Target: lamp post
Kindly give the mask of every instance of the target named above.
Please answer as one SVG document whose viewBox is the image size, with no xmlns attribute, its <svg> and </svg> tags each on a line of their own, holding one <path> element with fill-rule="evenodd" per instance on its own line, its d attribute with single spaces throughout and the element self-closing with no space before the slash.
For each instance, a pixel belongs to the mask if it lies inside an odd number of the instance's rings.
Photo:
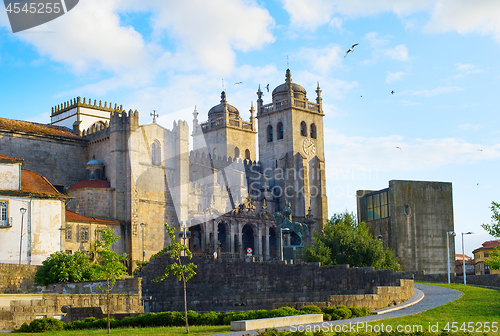
<svg viewBox="0 0 500 336">
<path fill-rule="evenodd" d="M 21 216 L 22 214 L 21 223 L 20 240 L 20 245 L 19 260 L 19 264 L 21 264 L 22 248 L 23 229 L 24 215 L 26 213 L 27 209 L 25 208 L 20 208 Z"/>
<path fill-rule="evenodd" d="M 455 237 L 456 235 L 457 234 L 453 231 L 449 231 L 448 233 L 447 231 L 447 263 L 448 271 L 447 269 L 448 277 L 448 284 L 452 283 L 451 282 L 450 275 L 450 255 L 449 238 L 450 236 Z"/>
<path fill-rule="evenodd" d="M 464 285 L 466 285 L 466 273 L 465 262 L 464 245 L 464 235 L 466 235 L 475 234 L 472 232 L 463 232 L 461 233 L 462 237 L 462 251 L 463 267 L 463 271 Z"/>
<path fill-rule="evenodd" d="M 145 256 L 146 252 L 145 254 L 144 243 L 144 231 L 146 224 L 147 223 L 141 223 L 140 225 L 142 229 L 142 261 L 144 264 L 145 260 Z"/>
<path fill-rule="evenodd" d="M 280 238 L 281 254 L 281 261 L 285 260 L 284 259 L 283 252 L 283 231 L 288 231 L 291 229 L 287 228 L 280 228 Z"/>
</svg>

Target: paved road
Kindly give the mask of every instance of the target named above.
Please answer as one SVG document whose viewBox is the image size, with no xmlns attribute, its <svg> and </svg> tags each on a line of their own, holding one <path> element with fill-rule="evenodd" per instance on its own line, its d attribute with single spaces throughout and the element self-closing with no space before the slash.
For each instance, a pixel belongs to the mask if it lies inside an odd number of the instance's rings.
<svg viewBox="0 0 500 336">
<path fill-rule="evenodd" d="M 462 293 L 459 291 L 443 287 L 437 286 L 419 284 L 415 284 L 415 288 L 421 290 L 425 295 L 421 301 L 411 306 L 395 311 L 389 312 L 379 315 L 374 315 L 363 317 L 344 320 L 330 321 L 331 325 L 337 325 L 370 321 L 374 321 L 403 316 L 416 314 L 442 305 L 455 300 L 461 297 Z M 244 331 L 240 332 L 236 332 L 219 334 L 215 336 L 240 336 L 248 334 L 257 335 L 257 331 Z M 290 327 L 286 327 L 282 328 L 276 328 L 280 330 L 285 329 L 290 329 Z M 315 324 L 311 324 L 313 327 Z"/>
</svg>

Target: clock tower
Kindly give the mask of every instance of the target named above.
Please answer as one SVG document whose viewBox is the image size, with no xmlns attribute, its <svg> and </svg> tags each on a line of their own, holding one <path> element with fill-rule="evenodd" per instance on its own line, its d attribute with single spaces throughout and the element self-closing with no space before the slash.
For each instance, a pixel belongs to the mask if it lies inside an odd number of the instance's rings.
<svg viewBox="0 0 500 336">
<path fill-rule="evenodd" d="M 286 69 L 286 82 L 278 86 L 272 91 L 272 103 L 263 104 L 263 94 L 259 86 L 257 106 L 259 157 L 263 173 L 268 180 L 277 207 L 276 211 L 282 210 L 286 200 L 292 203 L 292 214 L 295 221 L 302 222 L 313 219 L 316 224 L 314 229 L 321 230 L 327 219 L 327 206 L 324 155 L 323 113 L 322 106 L 321 90 L 318 82 L 316 102 L 311 102 L 307 99 L 306 90 L 301 86 L 292 82 L 290 70 Z"/>
</svg>

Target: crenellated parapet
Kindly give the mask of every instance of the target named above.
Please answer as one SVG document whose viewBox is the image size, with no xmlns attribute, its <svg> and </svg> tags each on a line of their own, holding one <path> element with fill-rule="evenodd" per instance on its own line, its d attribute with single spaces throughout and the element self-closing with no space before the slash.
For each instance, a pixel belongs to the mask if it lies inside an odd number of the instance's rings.
<svg viewBox="0 0 500 336">
<path fill-rule="evenodd" d="M 109 137 L 110 133 L 110 129 L 109 124 L 106 120 L 106 122 L 102 122 L 96 123 L 89 128 L 85 130 L 81 133 L 81 135 L 84 139 L 93 142 L 91 141 L 96 141 L 105 138 Z"/>
<path fill-rule="evenodd" d="M 128 113 L 125 111 L 121 111 L 116 110 L 111 112 L 110 117 L 110 126 L 111 132 L 118 131 L 129 131 L 134 132 L 139 126 L 139 113 L 137 110 L 133 111 L 130 109 Z"/>
<path fill-rule="evenodd" d="M 112 112 L 117 110 L 121 111 L 124 107 L 115 103 L 113 108 L 113 103 L 109 102 L 102 102 L 102 100 L 97 101 L 95 98 L 93 101 L 89 98 L 82 98 L 78 96 L 75 98 L 61 104 L 59 104 L 52 108 L 52 112 L 51 117 L 52 117 L 70 110 L 79 107 L 85 107 L 89 108 L 108 112 Z"/>
</svg>

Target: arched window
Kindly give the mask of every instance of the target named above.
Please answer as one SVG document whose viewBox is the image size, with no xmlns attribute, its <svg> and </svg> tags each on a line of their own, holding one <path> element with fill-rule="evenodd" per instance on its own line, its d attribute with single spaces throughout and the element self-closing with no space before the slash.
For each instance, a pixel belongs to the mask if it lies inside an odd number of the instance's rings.
<svg viewBox="0 0 500 336">
<path fill-rule="evenodd" d="M 267 140 L 268 142 L 272 142 L 273 140 L 273 129 L 271 125 L 269 125 L 267 129 Z"/>
<path fill-rule="evenodd" d="M 245 159 L 250 160 L 250 153 L 249 149 L 246 149 L 245 152 Z"/>
<path fill-rule="evenodd" d="M 310 126 L 310 137 L 315 139 L 317 138 L 316 127 L 314 123 L 313 122 Z"/>
<path fill-rule="evenodd" d="M 302 136 L 307 136 L 307 127 L 305 122 L 303 121 L 302 120 L 300 127 L 301 127 L 300 130 Z"/>
<path fill-rule="evenodd" d="M 283 125 L 280 121 L 277 126 L 277 140 L 283 139 Z"/>
<path fill-rule="evenodd" d="M 238 147 L 235 147 L 234 152 L 234 158 L 239 158 L 240 154 L 240 151 Z"/>
<path fill-rule="evenodd" d="M 152 144 L 151 148 L 152 152 L 152 164 L 156 166 L 162 165 L 161 164 L 161 145 L 159 141 L 157 140 L 155 140 Z"/>
</svg>

